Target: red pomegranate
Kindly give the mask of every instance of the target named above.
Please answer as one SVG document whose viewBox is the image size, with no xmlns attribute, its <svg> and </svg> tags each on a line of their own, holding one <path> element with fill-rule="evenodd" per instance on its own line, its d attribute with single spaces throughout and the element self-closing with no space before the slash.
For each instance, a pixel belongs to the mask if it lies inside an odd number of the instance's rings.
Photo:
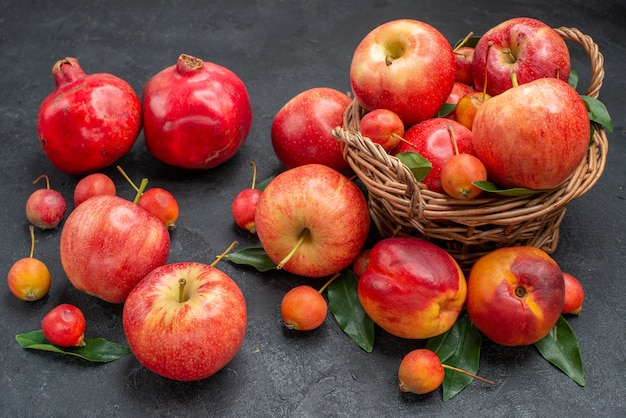
<svg viewBox="0 0 626 418">
<path fill-rule="evenodd" d="M 141 102 L 132 87 L 125 81 L 111 74 L 105 73 L 85 74 L 76 58 L 68 57 L 56 62 L 51 70 L 57 88 L 42 101 L 38 112 L 37 127 L 41 146 L 45 154 L 55 167 L 68 174 L 81 175 L 99 170 L 112 164 L 129 151 L 138 137 L 142 124 Z"/>
<path fill-rule="evenodd" d="M 144 87 L 142 95 L 143 105 L 144 135 L 148 150 L 158 159 L 167 164 L 190 169 L 206 169 L 216 167 L 231 158 L 245 141 L 251 127 L 252 115 L 250 99 L 243 81 L 234 73 L 228 69 L 214 63 L 207 62 L 189 55 L 181 54 L 174 65 L 166 68 L 152 77 Z"/>
</svg>

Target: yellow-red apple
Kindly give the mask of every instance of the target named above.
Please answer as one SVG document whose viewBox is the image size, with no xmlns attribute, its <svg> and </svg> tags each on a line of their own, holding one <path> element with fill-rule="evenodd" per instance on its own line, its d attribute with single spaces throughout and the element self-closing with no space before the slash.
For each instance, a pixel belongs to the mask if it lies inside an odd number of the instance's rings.
<svg viewBox="0 0 626 418">
<path fill-rule="evenodd" d="M 372 247 L 367 268 L 358 280 L 358 297 L 365 311 L 374 322 L 391 334 L 399 337 L 413 339 L 423 339 L 442 334 L 452 327 L 465 301 L 467 288 L 464 275 L 457 262 L 446 252 L 434 244 L 422 239 L 409 237 L 392 237 L 381 240 Z"/>
<path fill-rule="evenodd" d="M 528 246 L 516 246 L 497 249 L 480 258 L 473 266 L 468 276 L 466 308 L 469 317 L 477 328 L 490 339 L 499 344 L 509 346 L 517 346 L 533 344 L 546 336 L 556 323 L 561 314 L 564 301 L 564 285 L 563 274 L 557 263 L 543 250 Z"/>
<path fill-rule="evenodd" d="M 141 364 L 154 373 L 173 380 L 194 381 L 209 377 L 227 365 L 237 354 L 245 337 L 247 314 L 245 299 L 238 285 L 225 273 L 212 266 L 196 262 L 180 262 L 157 267 L 142 279 L 130 293 L 124 305 L 122 317 L 123 327 L 130 349 Z"/>
<path fill-rule="evenodd" d="M 294 274 L 310 277 L 321 277 L 336 273 L 349 266 L 362 249 L 369 233 L 370 219 L 367 203 L 362 191 L 349 179 L 330 167 L 320 164 L 308 164 L 285 171 L 274 178 L 264 190 L 257 205 L 255 217 L 256 231 L 259 239 L 268 256 L 281 268 Z"/>
</svg>

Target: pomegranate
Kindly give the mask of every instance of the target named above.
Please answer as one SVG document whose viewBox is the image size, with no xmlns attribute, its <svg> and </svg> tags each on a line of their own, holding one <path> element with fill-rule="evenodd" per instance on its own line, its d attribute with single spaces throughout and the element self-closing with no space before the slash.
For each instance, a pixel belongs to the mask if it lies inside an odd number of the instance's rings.
<svg viewBox="0 0 626 418">
<path fill-rule="evenodd" d="M 144 134 L 147 147 L 152 155 L 166 164 L 191 169 L 206 169 L 216 167 L 231 158 L 244 142 L 250 130 L 252 119 L 251 103 L 244 83 L 238 76 L 228 69 L 186 54 L 181 54 L 174 65 L 166 68 L 152 77 L 144 87 L 142 95 L 143 106 Z"/>
<path fill-rule="evenodd" d="M 76 58 L 68 57 L 56 62 L 51 70 L 57 88 L 45 98 L 41 104 L 38 113 L 37 125 L 40 144 L 45 154 L 55 167 L 67 174 L 80 175 L 96 171 L 112 164 L 129 151 L 136 140 L 141 129 L 141 103 L 137 95 L 127 82 L 111 74 L 105 73 L 85 74 Z"/>
</svg>

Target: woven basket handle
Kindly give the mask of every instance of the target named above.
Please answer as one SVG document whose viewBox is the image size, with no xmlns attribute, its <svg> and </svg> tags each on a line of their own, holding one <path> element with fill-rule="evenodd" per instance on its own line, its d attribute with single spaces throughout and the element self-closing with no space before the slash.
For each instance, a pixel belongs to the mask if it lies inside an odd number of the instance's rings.
<svg viewBox="0 0 626 418">
<path fill-rule="evenodd" d="M 586 93 L 589 97 L 598 98 L 604 77 L 604 58 L 599 50 L 597 45 L 590 36 L 584 34 L 575 28 L 560 27 L 553 29 L 565 40 L 570 40 L 576 42 L 582 46 L 589 56 L 591 63 L 591 78 L 590 85 Z"/>
</svg>

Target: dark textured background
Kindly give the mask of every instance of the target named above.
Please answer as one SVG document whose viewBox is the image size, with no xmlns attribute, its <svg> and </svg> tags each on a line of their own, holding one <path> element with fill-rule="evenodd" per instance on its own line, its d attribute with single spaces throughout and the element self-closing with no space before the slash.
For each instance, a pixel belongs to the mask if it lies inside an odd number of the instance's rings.
<svg viewBox="0 0 626 418">
<path fill-rule="evenodd" d="M 609 136 L 610 147 L 606 171 L 593 190 L 570 205 L 561 230 L 560 245 L 554 256 L 563 269 L 582 279 L 587 297 L 582 314 L 569 320 L 580 341 L 587 386 L 580 387 L 543 359 L 534 347 L 504 348 L 484 341 L 479 373 L 498 382 L 493 388 L 476 381 L 451 401 L 442 402 L 440 390 L 422 397 L 399 392 L 396 374 L 401 357 L 422 342 L 401 340 L 378 331 L 374 351 L 368 354 L 352 343 L 329 317 L 322 328 L 305 335 L 288 334 L 281 325 L 278 307 L 284 291 L 304 281 L 287 274 L 265 273 L 223 262 L 219 266 L 239 283 L 247 299 L 249 320 L 246 338 L 237 357 L 224 369 L 207 380 L 184 384 L 163 379 L 141 367 L 132 355 L 107 364 L 96 365 L 74 358 L 20 349 L 13 335 L 39 328 L 42 315 L 62 301 L 80 306 L 88 320 L 87 335 L 125 343 L 120 321 L 121 309 L 75 291 L 65 277 L 58 256 L 59 229 L 37 233 L 36 256 L 47 264 L 54 278 L 49 296 L 35 303 L 21 302 L 3 285 L 0 294 L 0 416 L 57 416 L 340 416 L 625 416 L 626 371 L 624 310 L 625 284 L 625 134 L 624 73 L 626 9 L 621 1 L 480 1 L 241 1 L 12 1 L 0 0 L 0 132 L 2 143 L 0 177 L 3 228 L 0 243 L 0 275 L 4 278 L 13 262 L 27 255 L 30 244 L 24 212 L 25 199 L 37 187 L 30 183 L 41 174 L 49 174 L 53 186 L 71 202 L 73 188 L 78 179 L 53 169 L 38 145 L 35 116 L 40 102 L 54 89 L 51 66 L 65 56 L 77 57 L 86 73 L 110 72 L 128 81 L 139 93 L 150 76 L 173 63 L 182 52 L 227 66 L 245 81 L 253 103 L 254 121 L 248 140 L 233 159 L 212 171 L 192 172 L 166 167 L 147 154 L 141 135 L 131 152 L 120 161 L 133 179 L 149 176 L 151 186 L 170 189 L 182 208 L 177 230 L 173 231 L 170 261 L 210 261 L 234 239 L 241 247 L 257 244 L 254 238 L 236 228 L 230 216 L 231 199 L 251 181 L 250 160 L 256 161 L 260 180 L 282 170 L 271 149 L 269 131 L 273 116 L 288 99 L 307 88 L 323 86 L 349 91 L 348 71 L 352 52 L 364 35 L 376 26 L 391 19 L 409 17 L 432 23 L 453 43 L 471 31 L 480 34 L 509 17 L 533 16 L 551 25 L 576 27 L 595 38 L 605 56 L 606 77 L 600 97 L 611 112 L 615 129 Z M 582 87 L 588 82 L 589 63 L 584 52 L 572 45 L 573 66 L 580 74 Z M 117 183 L 120 196 L 132 198 L 131 190 L 113 168 L 106 171 Z"/>
</svg>

